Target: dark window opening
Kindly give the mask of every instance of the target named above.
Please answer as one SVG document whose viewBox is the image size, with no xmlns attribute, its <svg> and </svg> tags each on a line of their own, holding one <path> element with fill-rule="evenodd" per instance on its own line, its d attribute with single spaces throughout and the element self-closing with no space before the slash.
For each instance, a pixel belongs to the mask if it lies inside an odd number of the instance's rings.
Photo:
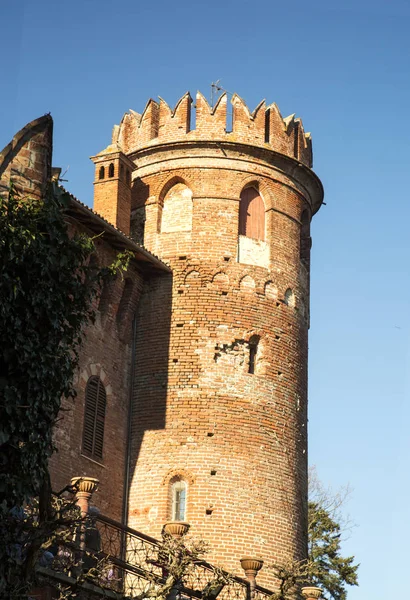
<svg viewBox="0 0 410 600">
<path fill-rule="evenodd" d="M 82 449 L 83 453 L 93 458 L 101 460 L 103 457 L 103 447 L 105 420 L 106 404 L 106 393 L 105 388 L 99 377 L 93 376 L 88 381 L 86 389 L 85 398 L 84 424 Z"/>
<path fill-rule="evenodd" d="M 105 170 L 104 166 L 101 166 L 99 170 L 99 179 L 101 180 L 105 178 Z"/>
<path fill-rule="evenodd" d="M 110 163 L 108 171 L 108 176 L 109 178 L 113 178 L 114 176 L 114 164 L 112 163 Z"/>
<path fill-rule="evenodd" d="M 257 336 L 252 336 L 249 342 L 249 364 L 248 371 L 251 375 L 255 373 L 256 361 L 258 346 L 259 341 L 259 337 Z"/>
</svg>

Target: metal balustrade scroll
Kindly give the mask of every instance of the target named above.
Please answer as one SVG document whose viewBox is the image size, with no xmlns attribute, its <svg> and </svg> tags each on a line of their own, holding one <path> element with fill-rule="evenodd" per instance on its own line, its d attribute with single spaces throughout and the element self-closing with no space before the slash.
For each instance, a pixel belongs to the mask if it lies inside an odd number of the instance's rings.
<svg viewBox="0 0 410 600">
<path fill-rule="evenodd" d="M 161 543 L 157 540 L 101 515 L 97 518 L 96 525 L 100 535 L 100 551 L 93 554 L 96 563 L 100 561 L 102 567 L 98 576 L 93 582 L 96 586 L 119 593 L 123 599 L 131 600 L 135 598 L 150 598 L 166 582 L 167 568 L 161 563 L 160 554 Z M 199 560 L 194 562 L 182 578 L 178 595 L 180 600 L 212 598 L 205 593 L 211 588 L 214 588 L 217 575 L 216 569 L 207 561 Z M 219 587 L 213 597 L 219 600 L 250 600 L 250 590 L 248 581 L 239 577 L 231 575 L 219 569 L 219 575 L 223 574 L 226 584 Z M 257 585 L 252 600 L 268 600 L 273 593 Z M 68 576 L 74 574 L 72 565 L 62 569 L 61 562 L 56 561 L 52 568 L 57 573 L 65 572 Z M 70 549 L 71 555 L 75 555 L 75 550 Z"/>
</svg>

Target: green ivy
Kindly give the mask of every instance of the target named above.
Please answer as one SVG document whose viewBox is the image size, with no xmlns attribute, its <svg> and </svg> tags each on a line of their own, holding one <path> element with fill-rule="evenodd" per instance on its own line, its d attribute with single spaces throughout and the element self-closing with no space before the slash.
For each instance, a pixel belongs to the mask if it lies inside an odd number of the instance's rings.
<svg viewBox="0 0 410 600">
<path fill-rule="evenodd" d="M 95 249 L 93 241 L 86 234 L 69 234 L 64 214 L 69 198 L 68 194 L 51 189 L 44 201 L 21 198 L 11 189 L 8 197 L 0 197 L 0 524 L 0 591 L 3 595 L 15 589 L 18 580 L 21 597 L 31 583 L 35 552 L 29 552 L 26 548 L 39 548 L 44 540 L 39 535 L 41 522 L 53 520 L 55 516 L 51 508 L 51 491 L 48 472 L 48 460 L 53 451 L 52 432 L 63 398 L 74 397 L 73 375 L 78 364 L 78 352 L 86 325 L 94 319 L 93 299 L 104 276 L 110 270 L 101 271 L 89 266 L 89 259 Z M 33 521 L 30 534 L 27 518 L 21 519 L 35 498 L 39 499 L 39 517 Z M 24 524 L 24 545 L 19 533 Z"/>
<path fill-rule="evenodd" d="M 0 496 L 3 508 L 20 506 L 39 491 L 47 471 L 47 462 L 52 450 L 52 428 L 59 410 L 62 397 L 76 396 L 72 384 L 73 373 L 78 361 L 78 349 L 86 323 L 93 319 L 92 300 L 97 288 L 95 274 L 86 266 L 95 245 L 87 235 L 69 235 L 64 218 L 65 196 L 56 197 L 50 193 L 44 202 L 19 197 L 11 190 L 9 197 L 0 199 L 0 442 Z"/>
</svg>

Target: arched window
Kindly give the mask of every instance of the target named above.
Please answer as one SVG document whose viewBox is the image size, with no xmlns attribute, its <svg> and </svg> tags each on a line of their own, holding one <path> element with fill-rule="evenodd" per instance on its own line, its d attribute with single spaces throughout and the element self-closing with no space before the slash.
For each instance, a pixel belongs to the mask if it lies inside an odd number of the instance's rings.
<svg viewBox="0 0 410 600">
<path fill-rule="evenodd" d="M 105 170 L 104 166 L 101 166 L 99 170 L 99 178 L 100 180 L 104 179 L 105 175 Z"/>
<path fill-rule="evenodd" d="M 178 182 L 170 188 L 166 194 L 163 200 L 161 223 L 161 232 L 166 233 L 181 231 L 192 231 L 192 213 L 193 209 L 192 192 L 185 184 Z"/>
<path fill-rule="evenodd" d="M 114 164 L 112 163 L 110 163 L 108 170 L 108 176 L 109 178 L 113 178 L 114 176 Z"/>
<path fill-rule="evenodd" d="M 243 190 L 240 197 L 239 220 L 239 234 L 254 239 L 264 241 L 265 239 L 265 208 L 263 200 L 256 189 L 253 187 L 248 187 Z"/>
<path fill-rule="evenodd" d="M 86 455 L 98 460 L 103 459 L 103 445 L 106 407 L 106 390 L 100 378 L 96 376 L 91 376 L 87 383 L 85 397 L 84 425 L 83 432 L 83 437 L 82 452 Z"/>
<path fill-rule="evenodd" d="M 179 478 L 171 483 L 171 521 L 185 521 L 186 517 L 187 488 L 186 482 L 182 479 Z"/>
</svg>

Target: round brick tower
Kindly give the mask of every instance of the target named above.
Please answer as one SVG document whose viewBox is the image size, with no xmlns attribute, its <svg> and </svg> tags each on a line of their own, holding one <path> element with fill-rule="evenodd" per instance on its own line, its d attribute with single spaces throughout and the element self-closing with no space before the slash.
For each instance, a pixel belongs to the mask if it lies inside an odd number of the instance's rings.
<svg viewBox="0 0 410 600">
<path fill-rule="evenodd" d="M 267 108 L 263 101 L 252 114 L 238 95 L 232 97 L 233 115 L 232 133 L 226 131 L 226 95 L 222 95 L 213 109 L 201 94 L 197 94 L 195 130 L 190 128 L 192 98 L 186 93 L 172 111 L 164 101 L 149 101 L 142 116 L 131 110 L 114 130 L 112 150 L 134 164 L 131 188 L 131 235 L 172 267 L 172 277 L 161 276 L 147 282 L 139 307 L 136 348 L 128 525 L 157 537 L 165 521 L 182 520 L 190 522 L 192 534 L 208 541 L 211 548 L 209 559 L 242 576 L 239 560 L 244 555 L 261 557 L 267 564 L 306 556 L 307 454 L 307 355 L 308 351 L 310 220 L 323 202 L 322 185 L 311 169 L 311 141 L 300 120 L 290 117 L 283 120 L 275 103 Z M 263 568 L 257 582 L 269 586 L 273 584 L 273 575 Z"/>
</svg>

